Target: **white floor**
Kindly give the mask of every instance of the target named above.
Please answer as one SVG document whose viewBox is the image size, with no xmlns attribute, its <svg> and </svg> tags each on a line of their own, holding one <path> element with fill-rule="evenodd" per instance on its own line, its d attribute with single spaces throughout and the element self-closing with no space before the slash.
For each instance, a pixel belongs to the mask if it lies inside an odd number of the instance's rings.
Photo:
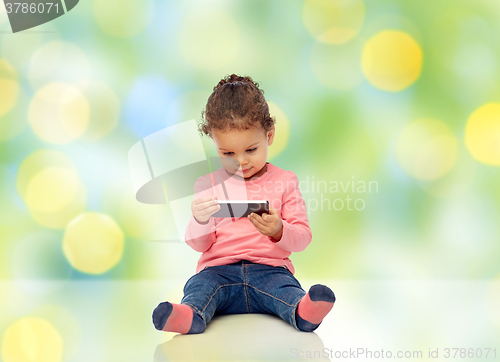
<svg viewBox="0 0 500 362">
<path fill-rule="evenodd" d="M 64 347 L 63 361 L 78 362 L 172 361 L 191 360 L 195 361 L 280 360 L 379 360 L 387 357 L 408 359 L 429 360 L 429 352 L 433 352 L 434 360 L 448 360 L 446 347 L 452 355 L 457 347 L 457 360 L 495 361 L 500 359 L 500 281 L 320 281 L 330 286 L 337 296 L 337 301 L 332 311 L 314 333 L 301 333 L 277 317 L 266 315 L 244 315 L 216 316 L 201 335 L 181 335 L 156 331 L 151 320 L 151 313 L 158 303 L 165 300 L 180 302 L 184 281 L 169 282 L 141 281 L 114 282 L 108 281 L 14 282 L 0 282 L 0 339 L 11 325 L 23 317 L 39 317 L 51 323 L 61 336 Z M 44 343 L 44 336 L 29 335 L 30 342 Z M 496 349 L 496 359 L 491 349 L 486 359 L 487 348 Z M 462 351 L 470 356 L 465 359 L 459 358 Z M 309 284 L 302 282 L 307 291 Z M 476 358 L 481 352 L 482 358 Z"/>
<path fill-rule="evenodd" d="M 277 317 L 268 315 L 247 314 L 245 315 L 217 316 L 209 323 L 209 327 L 203 334 L 195 335 L 176 335 L 170 340 L 160 345 L 156 348 L 154 361 L 199 360 L 207 360 L 211 361 L 226 360 L 232 361 L 241 360 L 280 360 L 291 358 L 305 350 L 315 350 L 320 351 L 325 347 L 317 333 L 301 333 Z"/>
</svg>

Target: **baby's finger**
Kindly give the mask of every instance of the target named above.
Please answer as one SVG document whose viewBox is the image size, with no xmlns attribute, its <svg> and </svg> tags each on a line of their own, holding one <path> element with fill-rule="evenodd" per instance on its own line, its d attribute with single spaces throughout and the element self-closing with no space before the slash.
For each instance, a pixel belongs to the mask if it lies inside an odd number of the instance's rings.
<svg viewBox="0 0 500 362">
<path fill-rule="evenodd" d="M 276 216 L 272 214 L 267 214 L 265 212 L 262 216 L 262 220 L 266 223 L 268 224 L 273 223 L 275 222 L 277 218 Z"/>
<path fill-rule="evenodd" d="M 248 218 L 250 221 L 258 231 L 262 233 L 263 232 L 262 225 L 254 218 L 249 215 Z"/>
<path fill-rule="evenodd" d="M 202 204 L 208 202 L 210 202 L 214 200 L 217 200 L 218 196 L 219 195 L 212 195 L 214 196 L 202 197 L 197 198 L 192 201 L 196 204 Z"/>
<path fill-rule="evenodd" d="M 247 217 L 250 221 L 251 223 L 255 225 L 256 221 L 253 217 L 253 216 L 252 212 L 251 214 L 247 215 Z"/>
<path fill-rule="evenodd" d="M 263 213 L 262 216 L 262 220 L 268 225 L 274 223 L 277 219 L 277 218 L 275 214 L 269 214 Z"/>
<path fill-rule="evenodd" d="M 270 215 L 279 215 L 279 212 L 275 209 L 273 207 L 269 206 L 270 211 Z"/>
<path fill-rule="evenodd" d="M 217 200 L 212 197 L 208 197 L 206 198 L 200 198 L 195 200 L 193 207 L 196 210 L 202 210 L 217 204 Z M 205 200 L 201 201 L 196 202 L 197 200 L 201 200 L 203 199 Z"/>
<path fill-rule="evenodd" d="M 220 205 L 218 204 L 214 205 L 213 205 L 199 211 L 202 215 L 206 216 L 210 216 L 219 210 L 220 210 Z"/>
<path fill-rule="evenodd" d="M 220 210 L 221 208 L 220 204 L 217 204 L 213 206 L 206 210 L 211 210 L 207 212 L 211 213 L 209 214 L 211 215 Z"/>
<path fill-rule="evenodd" d="M 252 213 L 249 216 L 251 221 L 255 222 L 254 223 L 254 225 L 257 224 L 261 226 L 263 228 L 267 226 L 267 225 L 258 214 Z"/>
</svg>

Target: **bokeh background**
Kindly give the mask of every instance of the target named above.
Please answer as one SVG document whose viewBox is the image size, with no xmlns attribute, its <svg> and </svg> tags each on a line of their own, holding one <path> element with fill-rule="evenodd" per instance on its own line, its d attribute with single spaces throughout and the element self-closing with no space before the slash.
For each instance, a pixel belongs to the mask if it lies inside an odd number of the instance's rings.
<svg viewBox="0 0 500 362">
<path fill-rule="evenodd" d="M 270 149 L 269 162 L 296 173 L 308 211 L 314 241 L 305 251 L 291 255 L 299 280 L 385 281 L 438 280 L 481 281 L 491 285 L 500 279 L 500 44 L 500 4 L 495 0 L 440 0 L 427 4 L 416 0 L 196 1 L 82 0 L 72 11 L 49 23 L 12 35 L 4 5 L 0 5 L 0 285 L 0 331 L 3 361 L 79 360 L 85 325 L 99 325 L 105 332 L 110 317 L 125 335 L 136 309 L 155 307 L 138 293 L 113 293 L 111 285 L 162 282 L 161 296 L 181 300 L 183 283 L 194 273 L 199 254 L 175 239 L 176 231 L 168 205 L 144 205 L 136 201 L 131 186 L 127 156 L 132 144 L 170 125 L 200 117 L 204 105 L 214 86 L 226 74 L 248 75 L 259 82 L 277 120 L 275 142 Z M 43 343 L 48 351 L 20 352 L 16 343 Z M 211 139 L 202 138 L 207 156 L 216 156 Z M 494 307 L 488 309 L 490 321 L 500 327 L 500 316 Z M 95 347 L 94 360 L 113 360 L 113 355 L 99 354 L 104 348 Z M 489 294 L 486 305 L 495 305 L 500 299 L 498 288 Z M 94 306 L 73 312 L 66 305 Z"/>
</svg>

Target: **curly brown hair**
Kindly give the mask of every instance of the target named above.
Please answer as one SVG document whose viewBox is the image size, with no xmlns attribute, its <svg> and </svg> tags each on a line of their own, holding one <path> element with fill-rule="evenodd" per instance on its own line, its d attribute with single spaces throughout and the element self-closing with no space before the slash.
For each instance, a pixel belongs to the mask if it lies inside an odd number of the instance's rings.
<svg viewBox="0 0 500 362">
<path fill-rule="evenodd" d="M 276 121 L 270 114 L 268 104 L 264 96 L 264 91 L 259 88 L 259 84 L 255 82 L 248 76 L 240 76 L 234 74 L 226 75 L 213 89 L 213 93 L 209 96 L 206 107 L 202 112 L 202 122 L 198 125 L 198 129 L 201 135 L 205 134 L 210 137 L 213 130 L 223 131 L 234 129 L 243 130 L 253 128 L 261 129 L 266 132 L 271 130 Z"/>
</svg>

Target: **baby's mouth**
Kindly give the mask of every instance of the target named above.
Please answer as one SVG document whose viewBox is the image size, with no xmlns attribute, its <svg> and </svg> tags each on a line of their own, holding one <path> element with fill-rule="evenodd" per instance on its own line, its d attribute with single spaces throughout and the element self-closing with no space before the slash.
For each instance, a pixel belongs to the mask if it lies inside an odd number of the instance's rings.
<svg viewBox="0 0 500 362">
<path fill-rule="evenodd" d="M 249 172 L 252 168 L 251 166 L 250 168 L 242 169 L 239 168 L 234 171 L 234 173 L 238 173 L 242 174 L 241 173 L 245 174 Z"/>
<path fill-rule="evenodd" d="M 239 169 L 238 172 L 240 173 L 247 174 L 249 171 L 250 173 L 250 171 L 252 167 L 245 169 Z"/>
</svg>

